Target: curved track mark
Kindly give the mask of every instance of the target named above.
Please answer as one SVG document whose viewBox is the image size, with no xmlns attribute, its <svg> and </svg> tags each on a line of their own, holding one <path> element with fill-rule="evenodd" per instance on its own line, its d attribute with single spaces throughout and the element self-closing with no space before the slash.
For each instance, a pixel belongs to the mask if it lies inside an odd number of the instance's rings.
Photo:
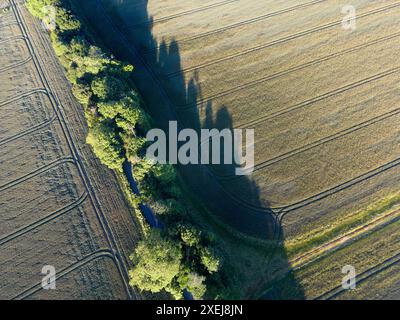
<svg viewBox="0 0 400 320">
<path fill-rule="evenodd" d="M 54 122 L 55 119 L 57 118 L 55 114 L 53 114 L 49 119 L 37 125 L 31 127 L 21 132 L 9 137 L 0 140 L 0 146 L 1 146 L 10 142 L 18 139 L 29 134 L 34 132 L 47 126 Z"/>
<path fill-rule="evenodd" d="M 18 36 L 14 36 L 4 39 L 0 40 L 0 44 L 3 44 L 11 41 L 20 40 L 26 40 L 25 37 L 26 36 L 20 35 L 16 35 Z"/>
<path fill-rule="evenodd" d="M 47 95 L 49 95 L 48 91 L 46 89 L 42 88 L 36 88 L 38 89 L 33 89 L 29 91 L 25 92 L 3 101 L 0 101 L 0 107 L 12 103 L 35 93 L 43 93 Z"/>
<path fill-rule="evenodd" d="M 105 257 L 110 259 L 116 264 L 115 258 L 113 252 L 108 249 L 101 249 L 86 256 L 81 260 L 74 264 L 64 269 L 57 273 L 57 279 L 60 279 L 72 272 L 97 259 Z M 37 292 L 43 289 L 41 282 L 28 289 L 12 298 L 12 300 L 20 300 L 24 299 Z"/>
<path fill-rule="evenodd" d="M 12 26 L 16 25 L 14 26 L 19 26 L 18 22 L 14 20 L 15 21 L 11 21 L 3 24 L 0 24 L 0 29 L 4 28 L 5 27 Z"/>
<path fill-rule="evenodd" d="M 350 187 L 366 180 L 388 170 L 399 165 L 400 163 L 400 158 L 396 159 L 378 167 L 368 172 L 357 177 L 347 181 L 332 188 L 302 200 L 290 205 L 283 207 L 274 208 L 274 210 L 280 210 L 282 217 L 289 212 L 309 205 L 320 200 Z"/>
<path fill-rule="evenodd" d="M 11 69 L 17 68 L 24 65 L 33 59 L 31 58 L 33 57 L 28 57 L 23 60 L 5 67 L 1 68 L 0 69 L 0 73 L 3 72 L 7 71 Z"/>
<path fill-rule="evenodd" d="M 76 164 L 75 160 L 71 157 L 66 157 L 64 158 L 58 159 L 29 173 L 23 176 L 5 184 L 1 186 L 0 187 L 0 193 L 8 189 L 26 181 L 33 178 L 54 168 L 62 164 L 69 163 Z"/>
<path fill-rule="evenodd" d="M 286 206 L 265 208 L 265 207 L 256 206 L 243 200 L 238 198 L 238 196 L 225 191 L 228 196 L 237 203 L 245 207 L 253 210 L 260 213 L 265 213 L 270 214 L 272 210 L 272 212 L 279 217 L 281 221 L 285 215 L 290 212 L 307 206 L 337 193 L 352 186 L 362 182 L 380 174 L 397 166 L 400 165 L 400 158 L 397 158 L 372 170 L 357 177 L 335 186 L 319 193 L 306 198 L 302 200 L 291 204 Z"/>
<path fill-rule="evenodd" d="M 70 204 L 62 208 L 39 220 L 28 225 L 22 227 L 12 233 L 0 238 L 0 246 L 5 244 L 13 240 L 30 232 L 31 231 L 56 219 L 76 208 L 82 204 L 87 198 L 87 193 L 85 192 L 76 200 Z"/>
</svg>

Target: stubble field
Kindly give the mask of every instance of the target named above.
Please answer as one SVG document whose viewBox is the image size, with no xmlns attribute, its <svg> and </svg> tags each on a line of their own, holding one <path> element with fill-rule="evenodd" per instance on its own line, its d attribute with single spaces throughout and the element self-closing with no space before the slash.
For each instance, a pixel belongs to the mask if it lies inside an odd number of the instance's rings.
<svg viewBox="0 0 400 320">
<path fill-rule="evenodd" d="M 114 53 L 136 65 L 137 84 L 153 116 L 162 123 L 163 107 L 170 107 L 183 126 L 188 124 L 197 129 L 202 127 L 255 128 L 255 171 L 251 177 L 235 177 L 231 168 L 211 167 L 212 176 L 202 181 L 182 172 L 187 182 L 208 205 L 218 198 L 219 205 L 210 205 L 224 222 L 239 228 L 251 235 L 261 235 L 253 221 L 270 214 L 276 222 L 274 237 L 284 240 L 289 268 L 293 264 L 295 279 L 307 298 L 330 297 L 328 293 L 338 287 L 343 276 L 340 269 L 347 264 L 353 264 L 362 280 L 368 270 L 375 271 L 360 283 L 368 283 L 368 291 L 359 290 L 336 295 L 343 298 L 384 297 L 386 289 L 376 279 L 382 276 L 389 291 L 396 295 L 398 280 L 393 269 L 378 267 L 399 254 L 396 242 L 399 235 L 396 225 L 400 172 L 400 121 L 399 96 L 400 2 L 391 0 L 379 1 L 357 0 L 351 2 L 338 0 L 292 1 L 259 0 L 203 1 L 148 0 L 144 1 L 92 1 L 78 6 Z M 356 8 L 356 29 L 344 30 L 342 8 L 350 4 Z M 250 291 L 268 292 L 270 287 L 257 284 L 241 283 Z M 113 18 L 109 22 L 98 12 L 97 19 L 88 15 L 89 10 L 98 10 Z M 112 25 L 114 29 L 99 30 L 105 23 Z"/>
</svg>

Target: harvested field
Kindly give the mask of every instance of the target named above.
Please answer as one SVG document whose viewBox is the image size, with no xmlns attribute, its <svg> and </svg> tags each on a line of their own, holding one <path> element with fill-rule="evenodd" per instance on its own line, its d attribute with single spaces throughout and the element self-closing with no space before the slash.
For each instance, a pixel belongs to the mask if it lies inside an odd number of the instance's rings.
<svg viewBox="0 0 400 320">
<path fill-rule="evenodd" d="M 343 292 L 334 298 L 336 299 L 345 300 L 354 299 L 379 300 L 397 300 L 400 298 L 399 285 L 400 287 L 399 278 L 399 256 L 397 255 L 386 264 L 376 265 L 377 273 L 373 274 L 371 271 L 372 277 L 365 273 L 365 277 L 355 290 Z"/>
<path fill-rule="evenodd" d="M 95 300 L 124 299 L 126 298 L 123 293 L 124 289 L 121 282 L 116 282 L 111 285 L 106 280 L 101 272 L 94 273 L 93 270 L 108 270 L 111 275 L 110 279 L 118 279 L 120 276 L 114 262 L 111 258 L 111 253 L 106 251 L 102 251 L 98 250 L 95 254 L 91 254 L 84 258 L 82 264 L 76 264 L 63 272 L 65 273 L 58 281 L 59 290 L 63 290 L 62 295 L 74 300 L 84 299 L 91 295 Z M 40 300 L 51 299 L 51 295 L 48 290 L 43 290 L 39 285 L 30 291 L 29 299 L 34 300 Z M 83 280 L 88 277 L 90 275 L 90 281 L 97 284 L 96 292 L 93 294 Z M 76 283 L 80 284 L 77 288 Z"/>
<path fill-rule="evenodd" d="M 144 1 L 90 0 L 83 3 L 74 2 L 91 27 L 118 58 L 132 62 L 137 67 L 133 77 L 151 114 L 160 127 L 166 127 L 166 119 L 178 119 L 182 127 L 205 128 L 255 128 L 255 171 L 251 177 L 236 177 L 231 166 L 222 166 L 181 168 L 181 175 L 193 192 L 224 222 L 252 236 L 282 239 L 291 244 L 320 236 L 318 246 L 328 243 L 342 234 L 328 231 L 335 226 L 349 232 L 341 223 L 357 216 L 358 212 L 398 191 L 400 176 L 399 87 L 400 67 L 397 55 L 400 48 L 400 1 L 357 0 L 350 4 L 356 8 L 356 29 L 344 30 L 342 8 L 349 3 L 341 0 L 277 1 L 220 0 L 210 1 Z M 343 277 L 340 270 L 343 265 L 354 262 L 358 275 L 396 254 L 396 220 L 373 231 L 369 231 L 358 240 L 352 239 L 312 262 L 296 269 L 295 282 L 303 288 L 304 298 L 314 298 L 334 288 Z M 267 280 L 257 283 L 240 283 L 252 297 L 267 290 Z M 281 270 L 290 268 L 290 259 L 283 250 L 276 254 L 285 261 Z M 266 262 L 264 272 L 272 275 L 275 266 Z M 383 287 L 376 286 L 376 297 L 384 297 Z M 352 227 L 368 223 L 367 218 L 360 218 Z M 268 228 L 267 217 L 272 217 L 274 228 Z M 262 270 L 257 270 L 260 278 L 267 277 Z M 346 297 L 358 298 L 356 291 Z M 398 281 L 393 278 L 393 292 Z"/>
<path fill-rule="evenodd" d="M 364 281 L 372 279 L 386 269 L 392 266 L 399 259 L 398 254 L 398 242 L 399 236 L 398 229 L 399 223 L 397 218 L 392 223 L 345 247 L 320 259 L 319 260 L 304 267 L 297 272 L 297 277 L 310 298 L 330 299 L 339 297 L 343 294 L 349 296 L 357 297 L 357 291 L 347 293 L 341 286 L 343 275 L 340 271 L 344 265 L 351 265 L 355 267 L 360 287 Z M 385 294 L 384 288 L 374 291 L 375 288 L 370 288 L 370 295 Z"/>
<path fill-rule="evenodd" d="M 68 82 L 49 44 L 48 34 L 28 12 L 23 1 L 0 1 L 0 8 L 0 178 L 0 262 L 2 273 L 0 277 L 0 299 L 128 299 L 141 297 L 127 285 L 129 262 L 128 257 L 141 235 L 141 230 L 134 218 L 130 208 L 118 186 L 114 174 L 99 164 L 89 148 L 85 146 L 86 127 L 83 112 L 72 96 Z M 42 268 L 47 265 L 55 266 L 57 281 L 55 290 L 43 290 L 41 284 L 43 276 Z M 100 189 L 107 185 L 107 191 Z"/>
<path fill-rule="evenodd" d="M 17 100 L 12 100 L 10 103 L 2 105 L 2 109 L 7 116 L 3 119 L 0 134 L 0 143 L 21 137 L 21 135 L 34 130 L 40 126 L 41 127 L 50 124 L 55 116 L 50 107 L 50 100 L 45 91 L 36 91 L 24 95 Z M 35 112 L 29 113 L 29 108 L 33 106 L 35 107 Z M 14 126 L 16 121 L 21 125 L 18 127 Z"/>
</svg>

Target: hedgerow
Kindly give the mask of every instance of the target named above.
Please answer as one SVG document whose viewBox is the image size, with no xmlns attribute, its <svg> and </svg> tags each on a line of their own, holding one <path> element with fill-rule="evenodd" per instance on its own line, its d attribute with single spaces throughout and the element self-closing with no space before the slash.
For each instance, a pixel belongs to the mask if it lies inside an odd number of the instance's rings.
<svg viewBox="0 0 400 320">
<path fill-rule="evenodd" d="M 204 230 L 200 230 L 189 218 L 188 210 L 193 210 L 191 206 L 181 200 L 182 190 L 178 183 L 175 168 L 171 166 L 155 164 L 145 159 L 144 155 L 147 144 L 145 133 L 151 126 L 151 120 L 142 107 L 142 102 L 130 81 L 130 73 L 135 70 L 132 65 L 118 61 L 109 54 L 93 44 L 79 20 L 72 11 L 68 0 L 28 0 L 27 7 L 33 15 L 43 20 L 47 19 L 50 5 L 55 11 L 55 29 L 51 30 L 50 36 L 54 50 L 65 70 L 68 79 L 72 85 L 72 92 L 83 108 L 89 129 L 87 141 L 100 161 L 109 168 L 122 173 L 124 161 L 130 161 L 135 180 L 141 192 L 140 196 L 132 193 L 128 198 L 134 198 L 137 206 L 139 201 L 144 201 L 161 217 L 165 228 L 161 230 L 151 230 L 137 246 L 131 258 L 135 265 L 130 272 L 130 284 L 142 290 L 157 292 L 165 290 L 177 298 L 182 298 L 182 289 L 187 289 L 197 298 L 201 298 L 206 292 L 206 278 L 220 269 L 221 259 L 212 247 L 212 236 Z"/>
</svg>

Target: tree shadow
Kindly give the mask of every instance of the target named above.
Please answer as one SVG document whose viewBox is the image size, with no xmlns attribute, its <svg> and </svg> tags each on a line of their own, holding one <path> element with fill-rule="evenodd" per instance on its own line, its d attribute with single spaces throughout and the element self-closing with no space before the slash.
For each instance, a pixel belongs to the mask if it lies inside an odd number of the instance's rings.
<svg viewBox="0 0 400 320">
<path fill-rule="evenodd" d="M 135 83 L 145 102 L 146 109 L 154 120 L 157 127 L 167 130 L 169 120 L 177 120 L 181 128 L 192 128 L 198 131 L 205 128 L 212 129 L 233 129 L 232 119 L 227 107 L 223 105 L 215 105 L 212 100 L 203 100 L 199 75 L 195 69 L 190 75 L 182 70 L 179 42 L 174 39 L 165 39 L 157 40 L 153 34 L 154 19 L 148 13 L 149 0 L 86 0 L 76 2 L 93 30 L 103 40 L 103 45 L 119 59 L 132 63 L 136 70 L 132 76 Z M 269 203 L 260 200 L 260 189 L 250 176 L 243 176 L 226 181 L 217 177 L 234 176 L 237 167 L 233 165 L 179 165 L 179 173 L 186 185 L 199 201 L 223 223 L 251 237 L 262 239 L 275 244 L 266 254 L 265 273 L 249 292 L 245 293 L 246 297 L 269 299 L 304 299 L 304 292 L 291 272 L 282 272 L 287 275 L 278 281 L 273 281 L 280 270 L 286 271 L 291 269 L 283 244 L 283 234 L 278 217 L 269 207 Z M 235 192 L 241 194 L 241 199 L 235 196 Z M 112 23 L 113 19 L 118 19 L 118 24 Z"/>
</svg>

